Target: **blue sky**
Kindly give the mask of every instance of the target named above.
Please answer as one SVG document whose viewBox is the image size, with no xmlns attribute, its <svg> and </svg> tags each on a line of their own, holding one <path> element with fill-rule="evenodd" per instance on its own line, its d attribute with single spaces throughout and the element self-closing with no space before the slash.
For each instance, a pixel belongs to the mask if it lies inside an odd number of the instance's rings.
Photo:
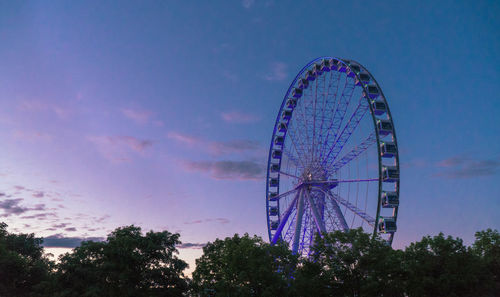
<svg viewBox="0 0 500 297">
<path fill-rule="evenodd" d="M 369 69 L 381 86 L 389 103 L 398 135 L 401 164 L 401 206 L 394 246 L 401 247 L 426 235 L 443 232 L 472 241 L 474 232 L 489 227 L 500 228 L 500 96 L 498 92 L 500 77 L 500 44 L 499 3 L 494 1 L 455 2 L 447 1 L 347 1 L 217 1 L 79 2 L 0 2 L 0 194 L 0 217 L 14 230 L 55 238 L 103 237 L 115 227 L 134 223 L 146 229 L 178 231 L 185 243 L 201 243 L 238 233 L 266 235 L 264 167 L 273 126 L 283 96 L 297 72 L 313 58 L 326 55 L 357 60 Z M 186 249 L 182 255 L 191 262 L 200 250 Z"/>
</svg>

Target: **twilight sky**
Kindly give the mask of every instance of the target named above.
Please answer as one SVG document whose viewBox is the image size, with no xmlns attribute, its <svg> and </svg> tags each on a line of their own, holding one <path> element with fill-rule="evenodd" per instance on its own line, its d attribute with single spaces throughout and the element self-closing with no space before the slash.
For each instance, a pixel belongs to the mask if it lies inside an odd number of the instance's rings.
<svg viewBox="0 0 500 297">
<path fill-rule="evenodd" d="M 179 232 L 185 245 L 180 254 L 193 266 L 193 259 L 201 254 L 198 245 L 241 232 L 266 236 L 264 167 L 275 118 L 283 96 L 296 73 L 312 58 L 328 55 L 357 60 L 369 69 L 379 82 L 389 103 L 397 132 L 402 166 L 400 208 L 394 246 L 401 247 L 426 235 L 441 232 L 464 238 L 470 244 L 476 231 L 490 227 L 500 229 L 500 43 L 500 3 L 496 1 L 421 1 L 417 4 L 409 1 L 169 1 L 113 1 L 40 1 L 24 2 L 0 1 L 0 221 L 5 221 L 12 232 L 33 232 L 46 238 L 46 244 L 53 247 L 70 246 L 82 238 L 102 238 L 118 226 L 136 224 L 148 230 Z"/>
</svg>

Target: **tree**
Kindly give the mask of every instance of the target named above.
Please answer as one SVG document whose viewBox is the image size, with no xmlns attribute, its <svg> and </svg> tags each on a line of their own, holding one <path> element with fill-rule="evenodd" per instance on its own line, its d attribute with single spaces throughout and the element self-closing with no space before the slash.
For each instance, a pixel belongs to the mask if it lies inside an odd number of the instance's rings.
<svg viewBox="0 0 500 297">
<path fill-rule="evenodd" d="M 484 231 L 480 231 L 475 234 L 476 239 L 472 246 L 471 251 L 480 259 L 482 268 L 480 272 L 480 279 L 481 283 L 480 296 L 496 296 L 500 290 L 500 233 L 496 230 L 488 229 Z"/>
<path fill-rule="evenodd" d="M 463 241 L 458 238 L 446 237 L 441 233 L 437 236 L 431 237 L 429 236 L 423 237 L 421 241 L 415 243 L 411 243 L 406 249 L 404 255 L 404 263 L 409 275 L 405 285 L 408 296 L 423 297 L 437 297 L 444 296 L 448 297 L 461 296 L 478 296 L 476 290 L 481 287 L 480 276 L 482 268 L 478 257 L 463 245 Z"/>
<path fill-rule="evenodd" d="M 39 296 L 50 281 L 50 272 L 54 264 L 43 255 L 42 239 L 35 238 L 34 234 L 11 234 L 7 232 L 5 223 L 0 223 L 0 296 L 15 296 L 19 297 L 30 296 Z"/>
<path fill-rule="evenodd" d="M 393 250 L 387 243 L 378 237 L 373 238 L 361 229 L 351 229 L 347 232 L 337 231 L 316 237 L 315 243 L 311 249 L 313 257 L 302 260 L 297 271 L 295 282 L 296 295 L 301 296 L 404 296 L 404 290 L 401 281 L 405 275 L 401 265 L 402 252 Z"/>
<path fill-rule="evenodd" d="M 280 244 L 272 246 L 256 236 L 252 237 L 246 234 L 241 238 L 237 233 L 232 238 L 228 237 L 223 240 L 217 239 L 212 243 L 208 243 L 203 249 L 203 255 L 196 262 L 196 268 L 193 274 L 193 292 L 200 296 L 287 296 L 290 284 L 289 279 L 295 267 L 297 259 L 286 246 Z"/>
<path fill-rule="evenodd" d="M 61 257 L 56 275 L 58 288 L 57 296 L 100 296 L 121 297 L 132 296 L 136 297 L 149 296 L 181 296 L 188 290 L 187 281 L 182 271 L 188 266 L 174 254 L 178 252 L 175 246 L 180 243 L 178 234 L 173 234 L 167 231 L 159 232 L 150 231 L 144 237 L 141 233 L 141 227 L 132 226 L 126 227 L 118 228 L 110 234 L 105 242 L 95 242 L 89 241 L 85 242 L 72 253 L 68 253 Z"/>
</svg>

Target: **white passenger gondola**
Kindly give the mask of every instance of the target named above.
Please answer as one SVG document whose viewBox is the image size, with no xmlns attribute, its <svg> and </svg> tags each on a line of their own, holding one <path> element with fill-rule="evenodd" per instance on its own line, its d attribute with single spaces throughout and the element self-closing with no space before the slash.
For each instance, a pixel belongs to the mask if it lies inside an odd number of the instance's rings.
<svg viewBox="0 0 500 297">
<path fill-rule="evenodd" d="M 274 143 L 277 145 L 282 145 L 284 142 L 284 137 L 282 136 L 276 136 L 274 140 Z"/>
<path fill-rule="evenodd" d="M 320 64 L 314 64 L 312 70 L 314 74 L 316 77 L 320 76 L 323 72 L 322 68 Z"/>
<path fill-rule="evenodd" d="M 367 91 L 368 92 L 363 92 L 364 96 L 368 96 L 370 99 L 374 99 L 378 97 L 380 94 L 378 87 L 374 85 L 370 85 L 366 87 Z"/>
<path fill-rule="evenodd" d="M 277 198 L 278 194 L 275 192 L 270 192 L 268 196 L 269 201 L 275 201 L 279 200 Z"/>
<path fill-rule="evenodd" d="M 271 206 L 269 209 L 269 215 L 272 216 L 277 216 L 279 212 L 278 209 L 279 208 L 275 206 Z"/>
<path fill-rule="evenodd" d="M 282 155 L 282 151 L 280 150 L 274 150 L 272 154 L 272 157 L 275 159 L 281 159 Z"/>
<path fill-rule="evenodd" d="M 395 182 L 399 180 L 399 172 L 396 166 L 383 166 L 382 169 L 382 177 L 384 182 Z"/>
<path fill-rule="evenodd" d="M 382 194 L 382 207 L 385 208 L 391 208 L 398 207 L 399 205 L 399 200 L 398 196 L 396 192 L 385 192 L 385 190 Z"/>
<path fill-rule="evenodd" d="M 309 80 L 302 78 L 298 80 L 298 87 L 301 89 L 305 89 L 307 88 L 309 84 Z"/>
<path fill-rule="evenodd" d="M 269 186 L 272 187 L 277 187 L 279 184 L 279 179 L 277 178 L 270 178 L 269 182 Z"/>
<path fill-rule="evenodd" d="M 377 122 L 377 128 L 380 135 L 387 135 L 392 133 L 392 129 L 393 129 L 391 121 L 378 119 Z"/>
<path fill-rule="evenodd" d="M 297 98 L 297 99 L 301 97 L 303 93 L 302 89 L 298 88 L 295 88 L 292 90 L 291 97 L 296 98 Z"/>
<path fill-rule="evenodd" d="M 384 233 L 393 233 L 397 231 L 397 228 L 395 219 L 392 217 L 381 217 L 379 220 L 379 226 L 378 224 L 379 230 L 379 232 Z"/>
<path fill-rule="evenodd" d="M 316 78 L 316 76 L 312 70 L 308 70 L 305 75 L 305 78 L 310 81 L 314 81 Z"/>
<path fill-rule="evenodd" d="M 271 230 L 273 230 L 273 231 L 278 229 L 279 225 L 279 221 L 271 221 L 270 224 Z"/>
<path fill-rule="evenodd" d="M 382 101 L 376 100 L 372 100 L 371 103 L 372 109 L 374 114 L 377 115 L 381 115 L 385 113 L 386 111 L 386 104 Z"/>
<path fill-rule="evenodd" d="M 342 72 L 346 72 L 347 68 L 347 65 L 342 62 L 340 61 L 341 60 L 337 61 L 337 71 Z"/>
<path fill-rule="evenodd" d="M 295 98 L 289 98 L 287 101 L 287 108 L 290 109 L 294 109 L 296 107 L 297 103 L 297 99 Z"/>
<path fill-rule="evenodd" d="M 355 77 L 360 71 L 360 65 L 350 64 L 346 71 L 347 76 L 350 77 Z"/>
<path fill-rule="evenodd" d="M 380 145 L 380 150 L 381 156 L 387 158 L 394 157 L 397 153 L 397 149 L 396 145 L 392 142 L 382 142 Z"/>
<path fill-rule="evenodd" d="M 361 86 L 359 85 L 365 85 L 370 83 L 370 76 L 366 73 L 360 73 L 357 77 L 355 81 L 355 85 Z"/>
<path fill-rule="evenodd" d="M 278 126 L 278 131 L 280 132 L 284 132 L 282 133 L 286 132 L 287 128 L 287 125 L 284 123 L 280 123 Z"/>
<path fill-rule="evenodd" d="M 321 63 L 321 70 L 324 71 L 328 72 L 331 70 L 330 66 L 331 68 L 330 60 L 326 59 L 323 59 Z"/>
<path fill-rule="evenodd" d="M 271 172 L 278 172 L 280 171 L 280 167 L 279 164 L 274 163 L 270 165 L 270 168 Z"/>
<path fill-rule="evenodd" d="M 284 110 L 282 114 L 282 119 L 286 121 L 289 121 L 292 116 L 292 111 L 290 110 Z"/>
</svg>

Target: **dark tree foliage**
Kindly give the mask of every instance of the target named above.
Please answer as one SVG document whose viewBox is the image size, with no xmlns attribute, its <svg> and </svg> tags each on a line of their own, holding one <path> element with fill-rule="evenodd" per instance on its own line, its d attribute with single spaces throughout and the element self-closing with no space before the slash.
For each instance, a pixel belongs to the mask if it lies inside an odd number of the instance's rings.
<svg viewBox="0 0 500 297">
<path fill-rule="evenodd" d="M 0 297 L 14 296 L 18 297 L 31 296 L 40 296 L 46 287 L 50 282 L 50 273 L 53 263 L 44 256 L 42 244 L 43 240 L 39 238 L 35 238 L 33 234 L 11 234 L 7 232 L 5 223 L 0 223 Z"/>
<path fill-rule="evenodd" d="M 58 291 L 53 296 L 107 296 L 111 297 L 174 296 L 183 296 L 188 287 L 187 281 L 182 272 L 188 266 L 185 262 L 177 258 L 175 245 L 180 243 L 178 234 L 173 234 L 166 231 L 160 232 L 149 231 L 144 237 L 139 227 L 128 226 L 117 229 L 110 234 L 105 242 L 85 242 L 72 253 L 68 253 L 61 257 L 56 276 Z"/>
<path fill-rule="evenodd" d="M 471 249 L 474 254 L 480 259 L 481 263 L 480 279 L 482 285 L 478 295 L 485 296 L 500 296 L 500 233 L 496 230 L 488 229 L 484 231 L 480 231 L 475 234 L 476 239 Z"/>
<path fill-rule="evenodd" d="M 402 252 L 394 250 L 379 238 L 373 238 L 359 229 L 353 229 L 346 232 L 336 231 L 316 238 L 315 244 L 312 248 L 312 257 L 308 259 L 303 259 L 297 269 L 295 281 L 295 295 L 300 296 L 405 296 L 401 281 L 404 277 L 405 273 L 402 268 Z"/>
<path fill-rule="evenodd" d="M 290 278 L 298 257 L 292 255 L 289 249 L 283 245 L 276 245 L 272 246 L 256 236 L 250 237 L 246 233 L 242 238 L 236 234 L 231 238 L 227 238 L 223 240 L 218 239 L 204 247 L 202 257 L 196 260 L 196 268 L 193 274 L 193 293 L 199 296 L 288 296 L 290 289 Z"/>
<path fill-rule="evenodd" d="M 441 233 L 435 237 L 426 236 L 421 241 L 414 243 L 407 247 L 404 253 L 404 261 L 405 269 L 409 275 L 405 285 L 408 297 L 432 297 L 479 296 L 478 291 L 486 285 L 480 281 L 483 269 L 480 258 L 463 245 L 462 240 L 458 238 L 446 237 Z"/>
</svg>

